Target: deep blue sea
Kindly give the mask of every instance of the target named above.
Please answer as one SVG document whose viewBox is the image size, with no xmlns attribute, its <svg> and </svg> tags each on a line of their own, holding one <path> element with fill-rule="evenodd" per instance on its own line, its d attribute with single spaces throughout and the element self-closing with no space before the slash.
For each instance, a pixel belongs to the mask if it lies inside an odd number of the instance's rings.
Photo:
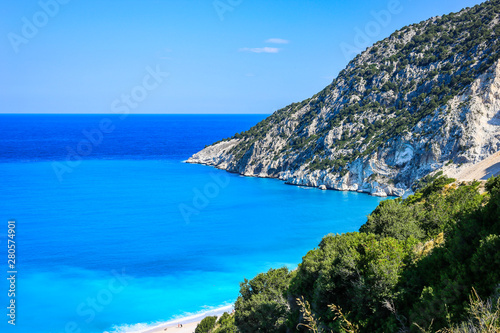
<svg viewBox="0 0 500 333">
<path fill-rule="evenodd" d="M 277 180 L 242 177 L 206 166 L 186 164 L 182 162 L 208 144 L 247 129 L 265 117 L 261 115 L 132 115 L 122 119 L 115 115 L 0 115 L 0 259 L 3 278 L 0 287 L 0 332 L 30 332 L 130 332 L 144 329 L 156 323 L 207 311 L 231 304 L 238 297 L 239 282 L 271 268 L 286 266 L 294 269 L 308 250 L 315 248 L 325 234 L 357 231 L 381 199 L 363 194 L 321 190 L 288 186 Z M 16 326 L 8 324 L 9 291 L 7 258 L 8 220 L 16 220 Z"/>
</svg>

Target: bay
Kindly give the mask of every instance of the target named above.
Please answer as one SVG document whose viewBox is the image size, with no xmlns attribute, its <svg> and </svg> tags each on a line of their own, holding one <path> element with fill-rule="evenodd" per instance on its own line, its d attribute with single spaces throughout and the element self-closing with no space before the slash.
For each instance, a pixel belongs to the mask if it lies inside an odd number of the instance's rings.
<svg viewBox="0 0 500 333">
<path fill-rule="evenodd" d="M 229 305 L 238 297 L 239 282 L 271 268 L 286 266 L 294 269 L 305 254 L 317 245 L 325 234 L 356 231 L 382 199 L 362 194 L 288 186 L 275 179 L 248 178 L 204 166 L 182 163 L 191 155 L 214 141 L 246 129 L 262 119 L 264 115 L 170 115 L 130 116 L 123 120 L 111 115 L 2 115 L 0 119 L 0 212 L 4 227 L 0 232 L 1 256 L 6 259 L 7 221 L 16 219 L 17 270 L 17 324 L 12 328 L 5 319 L 0 325 L 2 332 L 69 332 L 137 331 L 159 322 L 187 316 Z M 85 134 L 96 130 L 103 119 L 109 119 L 116 128 L 110 133 L 103 133 L 101 143 L 92 146 L 92 152 L 71 164 L 71 172 L 58 173 L 56 165 L 68 165 L 68 153 L 77 150 L 81 140 L 91 140 Z M 3 304 L 7 304 L 6 292 L 2 292 Z M 1 289 L 7 291 L 8 285 L 5 279 Z M 3 271 L 7 271 L 6 260 L 2 261 Z"/>
</svg>

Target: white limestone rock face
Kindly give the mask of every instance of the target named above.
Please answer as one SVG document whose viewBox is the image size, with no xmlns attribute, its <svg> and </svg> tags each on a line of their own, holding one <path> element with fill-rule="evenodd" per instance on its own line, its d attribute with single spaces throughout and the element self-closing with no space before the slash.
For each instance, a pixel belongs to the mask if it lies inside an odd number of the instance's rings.
<svg viewBox="0 0 500 333">
<path fill-rule="evenodd" d="M 400 166 L 402 166 L 411 161 L 414 155 L 414 151 L 412 146 L 410 145 L 405 145 L 403 150 L 400 150 L 396 151 L 395 160 L 395 165 Z"/>
<path fill-rule="evenodd" d="M 229 141 L 222 142 L 206 147 L 206 148 L 190 157 L 186 162 L 196 164 L 203 164 L 207 165 L 214 166 L 221 169 L 226 169 L 228 166 L 228 162 L 232 159 L 232 155 L 229 150 L 234 147 L 238 140 L 231 140 Z"/>
<path fill-rule="evenodd" d="M 445 112 L 436 111 L 433 115 L 417 123 L 413 129 L 416 134 L 423 129 L 429 134 L 416 136 L 411 133 L 397 137 L 387 142 L 383 148 L 367 157 L 355 159 L 348 167 L 348 172 L 343 175 L 334 172 L 309 170 L 306 160 L 294 169 L 285 166 L 301 160 L 301 156 L 281 156 L 276 154 L 285 147 L 286 141 L 275 140 L 269 133 L 265 139 L 256 142 L 240 159 L 236 159 L 232 150 L 241 140 L 235 139 L 218 143 L 208 147 L 189 158 L 187 162 L 204 164 L 249 176 L 280 178 L 289 184 L 317 187 L 322 186 L 326 188 L 344 191 L 355 191 L 369 193 L 376 196 L 404 196 L 413 181 L 433 172 L 443 169 L 447 173 L 453 167 L 459 171 L 458 164 L 468 165 L 478 162 L 500 150 L 500 66 L 498 61 L 490 70 L 474 82 L 465 94 L 454 98 L 442 108 Z M 334 130 L 325 135 L 324 144 L 332 144 L 332 137 L 339 136 Z M 315 135 L 314 129 L 309 129 L 310 135 Z"/>
<path fill-rule="evenodd" d="M 482 72 L 474 74 L 469 83 L 444 102 L 436 102 L 434 107 L 405 130 L 387 136 L 373 144 L 382 133 L 370 136 L 366 134 L 399 117 L 421 97 L 424 106 L 432 102 L 417 90 L 427 86 L 430 91 L 447 87 L 446 66 L 456 72 L 467 61 L 461 53 L 444 61 L 432 63 L 427 66 L 388 64 L 386 59 L 399 53 L 403 44 L 410 42 L 416 33 L 415 28 L 407 27 L 402 31 L 371 47 L 354 59 L 324 91 L 301 103 L 296 103 L 278 111 L 253 129 L 229 140 L 214 144 L 193 155 L 187 162 L 204 164 L 248 176 L 277 178 L 289 184 L 367 193 L 376 196 L 407 196 L 411 194 L 411 185 L 418 179 L 441 170 L 452 176 L 500 151 L 500 60 L 482 61 Z M 376 104 L 372 107 L 365 107 L 344 118 L 335 117 L 345 109 L 362 101 Z M 471 62 L 489 56 L 485 44 L 475 48 Z M 390 80 L 400 86 L 399 92 L 381 88 Z M 359 67 L 366 73 L 367 68 L 372 68 L 373 77 L 369 80 L 360 74 Z M 438 19 L 434 18 L 420 24 L 419 30 L 424 30 Z M 405 106 L 400 113 L 396 112 L 399 104 Z M 383 128 L 391 134 L 392 126 L 388 125 Z M 356 136 L 360 133 L 365 133 L 365 137 Z M 419 58 L 413 50 L 412 57 Z"/>
</svg>

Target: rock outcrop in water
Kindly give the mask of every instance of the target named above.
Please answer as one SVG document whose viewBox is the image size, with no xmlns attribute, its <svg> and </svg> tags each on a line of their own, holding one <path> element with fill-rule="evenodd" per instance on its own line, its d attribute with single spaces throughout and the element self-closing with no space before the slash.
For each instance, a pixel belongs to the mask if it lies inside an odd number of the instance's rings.
<svg viewBox="0 0 500 333">
<path fill-rule="evenodd" d="M 205 164 L 248 176 L 278 178 L 290 184 L 363 192 L 379 196 L 404 195 L 418 179 L 440 170 L 453 174 L 500 151 L 500 63 L 499 59 L 500 31 L 500 0 L 496 0 L 463 10 L 458 13 L 437 17 L 403 28 L 355 57 L 330 85 L 310 99 L 290 105 L 276 112 L 249 130 L 209 146 L 191 157 L 187 162 Z"/>
</svg>

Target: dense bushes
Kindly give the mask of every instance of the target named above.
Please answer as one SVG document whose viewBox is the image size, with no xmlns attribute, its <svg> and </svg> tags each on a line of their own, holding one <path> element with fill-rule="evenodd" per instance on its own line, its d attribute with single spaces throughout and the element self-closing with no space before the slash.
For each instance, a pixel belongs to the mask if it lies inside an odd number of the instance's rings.
<svg viewBox="0 0 500 333">
<path fill-rule="evenodd" d="M 287 268 L 282 268 L 278 269 L 272 269 L 265 273 L 261 273 L 251 280 L 246 280 L 240 284 L 240 295 L 235 304 L 235 322 L 239 329 L 243 333 L 266 332 L 286 332 L 286 327 L 285 325 L 288 313 L 288 304 L 286 294 L 290 279 L 292 275 Z"/>
<path fill-rule="evenodd" d="M 426 187 L 404 201 L 400 199 L 388 200 L 381 203 L 368 217 L 367 223 L 360 228 L 361 232 L 373 233 L 400 239 L 405 239 L 412 237 L 419 239 L 429 239 L 435 237 L 440 233 L 449 230 L 455 223 L 458 215 L 463 215 L 477 209 L 481 204 L 484 198 L 478 192 L 479 182 L 474 182 L 469 185 L 449 186 L 443 194 L 442 192 L 445 186 L 454 180 L 441 176 Z"/>
<path fill-rule="evenodd" d="M 492 178 L 485 184 L 486 194 L 480 194 L 478 183 L 457 185 L 449 183 L 448 179 L 440 177 L 413 195 L 404 200 L 399 199 L 383 201 L 369 217 L 361 232 L 325 236 L 318 247 L 305 255 L 297 270 L 291 272 L 286 268 L 272 269 L 240 284 L 240 295 L 235 303 L 235 315 L 224 314 L 215 324 L 215 317 L 210 317 L 202 322 L 196 332 L 228 333 L 271 332 L 422 332 L 500 332 L 500 177 Z"/>
<path fill-rule="evenodd" d="M 321 324 L 337 332 L 340 328 L 339 323 L 333 320 L 334 315 L 328 306 L 333 304 L 347 310 L 351 321 L 386 331 L 395 324 L 386 320 L 390 317 L 390 313 L 383 305 L 385 301 L 393 301 L 395 296 L 392 291 L 396 285 L 402 270 L 411 260 L 414 241 L 399 241 L 393 238 L 361 233 L 350 233 L 341 235 L 330 235 L 325 237 L 320 244 L 319 249 L 310 251 L 303 259 L 299 267 L 296 277 L 292 280 L 289 291 L 293 299 L 302 296 L 311 304 L 312 311 L 323 320 Z M 298 323 L 300 317 L 295 315 L 294 321 Z"/>
<path fill-rule="evenodd" d="M 500 212 L 499 207 L 500 191 L 495 191 L 495 187 L 500 186 L 500 177 L 490 179 L 486 186 L 490 194 L 490 198 L 487 204 L 478 206 L 473 210 L 470 203 L 474 201 L 464 202 L 463 210 L 454 217 L 456 224 L 449 228 L 444 245 L 436 249 L 428 256 L 424 258 L 416 265 L 407 270 L 399 288 L 403 291 L 401 295 L 401 305 L 409 309 L 409 317 L 412 323 L 416 323 L 423 327 L 429 326 L 432 321 L 434 328 L 441 328 L 452 322 L 457 322 L 462 319 L 465 313 L 468 296 L 474 287 L 480 295 L 488 297 L 494 293 L 497 286 L 500 282 L 500 255 L 499 257 L 500 243 L 497 239 L 500 233 Z M 459 189 L 460 196 L 474 197 Z M 474 191 L 469 188 L 469 193 Z"/>
<path fill-rule="evenodd" d="M 379 205 L 368 217 L 368 221 L 360 229 L 361 232 L 372 233 L 384 236 L 391 237 L 401 240 L 407 239 L 411 237 L 418 239 L 423 239 L 425 234 L 419 223 L 418 219 L 422 212 L 420 208 L 404 205 L 401 200 L 388 200 L 381 203 Z"/>
<path fill-rule="evenodd" d="M 307 253 L 296 271 L 290 272 L 285 268 L 270 270 L 240 284 L 240 295 L 235 305 L 234 326 L 227 326 L 240 332 L 303 332 L 312 327 L 314 332 L 419 332 L 423 331 L 464 332 L 464 327 L 480 326 L 477 316 L 483 316 L 499 329 L 497 302 L 500 279 L 500 177 L 490 179 L 485 186 L 487 194 L 479 194 L 479 183 L 455 185 L 448 178 L 440 177 L 405 200 L 398 199 L 383 201 L 368 218 L 367 223 L 360 228 L 362 232 L 325 236 L 317 248 Z"/>
<path fill-rule="evenodd" d="M 225 312 L 219 319 L 216 324 L 216 325 L 215 329 L 210 333 L 237 333 L 238 331 L 237 327 L 235 325 L 235 321 L 234 316 L 229 314 Z"/>
<path fill-rule="evenodd" d="M 227 326 L 242 332 L 288 332 L 300 331 L 331 332 L 484 332 L 484 320 L 488 320 L 494 333 L 499 331 L 500 304 L 498 300 L 500 280 L 500 177 L 490 179 L 485 185 L 486 195 L 480 192 L 481 183 L 455 184 L 453 180 L 438 176 L 424 178 L 413 187 L 415 194 L 407 198 L 383 201 L 370 215 L 358 233 L 325 236 L 318 248 L 308 252 L 296 271 L 290 272 L 285 268 L 269 271 L 241 284 L 240 295 L 235 305 L 234 326 L 231 321 Z M 404 28 L 392 37 L 400 40 L 392 51 L 387 45 L 388 40 L 378 43 L 363 60 L 358 55 L 330 86 L 312 98 L 280 110 L 250 130 L 237 136 L 242 140 L 232 151 L 237 160 L 249 152 L 257 141 L 267 137 L 269 129 L 286 128 L 290 132 L 279 132 L 286 145 L 274 158 L 298 155 L 285 166 L 293 169 L 295 161 L 308 161 L 310 170 L 332 170 L 341 173 L 357 158 L 374 153 L 387 142 L 409 131 L 420 121 L 438 113 L 449 112 L 448 101 L 463 93 L 467 87 L 499 58 L 500 50 L 498 15 L 500 11 L 500 0 L 493 0 L 458 13 L 447 15 Z M 322 143 L 334 126 L 337 130 L 330 148 Z M 340 84 L 344 89 L 334 101 L 331 93 Z M 426 130 L 411 133 L 414 139 L 431 133 Z M 411 41 L 405 43 L 402 38 L 411 32 L 416 32 Z M 420 74 L 404 81 L 405 71 Z M 308 132 L 313 122 L 314 131 Z M 324 110 L 338 102 L 337 106 Z"/>
<path fill-rule="evenodd" d="M 215 326 L 215 324 L 217 320 L 217 316 L 207 316 L 209 317 L 205 317 L 197 326 L 195 330 L 195 333 L 208 333 L 212 331 Z"/>
</svg>

